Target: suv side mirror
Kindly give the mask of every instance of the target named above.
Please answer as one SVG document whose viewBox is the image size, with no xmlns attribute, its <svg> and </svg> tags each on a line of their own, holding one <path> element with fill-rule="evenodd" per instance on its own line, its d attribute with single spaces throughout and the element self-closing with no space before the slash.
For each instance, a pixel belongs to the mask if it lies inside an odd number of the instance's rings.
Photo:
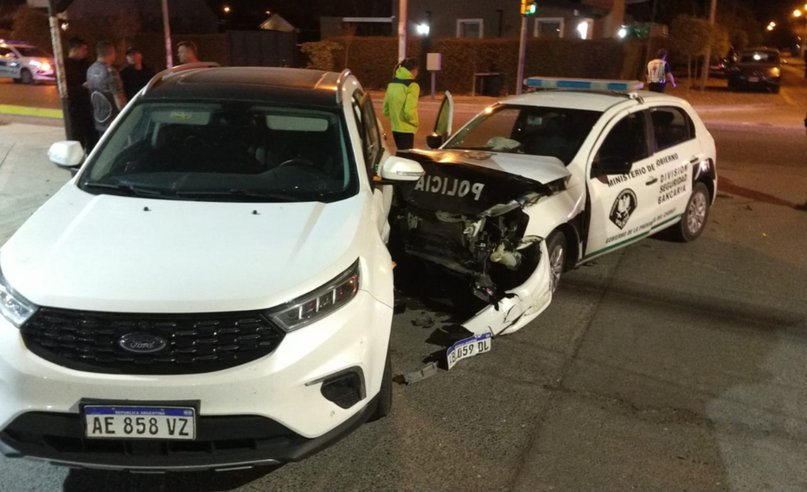
<svg viewBox="0 0 807 492">
<path fill-rule="evenodd" d="M 73 175 L 83 162 L 85 157 L 84 151 L 81 145 L 78 141 L 62 141 L 52 144 L 48 151 L 49 160 L 56 165 L 61 168 L 69 169 Z"/>
<path fill-rule="evenodd" d="M 390 156 L 382 163 L 380 172 L 382 181 L 402 182 L 411 181 L 416 181 L 422 177 L 425 173 L 421 164 L 413 160 L 395 156 Z"/>
<path fill-rule="evenodd" d="M 429 149 L 436 149 L 440 147 L 444 142 L 443 136 L 437 133 L 432 133 L 426 137 L 426 142 Z"/>
<path fill-rule="evenodd" d="M 611 175 L 619 175 L 629 173 L 632 167 L 632 163 L 624 156 L 616 156 L 597 157 L 592 166 L 594 176 Z"/>
</svg>

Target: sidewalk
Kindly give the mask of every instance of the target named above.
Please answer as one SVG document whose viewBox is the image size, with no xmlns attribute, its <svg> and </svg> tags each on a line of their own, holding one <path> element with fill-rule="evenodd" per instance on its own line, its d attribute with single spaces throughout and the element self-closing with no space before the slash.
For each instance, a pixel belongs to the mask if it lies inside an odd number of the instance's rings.
<svg viewBox="0 0 807 492">
<path fill-rule="evenodd" d="M 10 236 L 40 205 L 70 178 L 69 172 L 58 168 L 48 160 L 47 151 L 52 142 L 65 139 L 63 127 L 41 124 L 19 123 L 9 123 L 6 118 L 0 118 L 0 246 L 4 243 Z"/>
</svg>

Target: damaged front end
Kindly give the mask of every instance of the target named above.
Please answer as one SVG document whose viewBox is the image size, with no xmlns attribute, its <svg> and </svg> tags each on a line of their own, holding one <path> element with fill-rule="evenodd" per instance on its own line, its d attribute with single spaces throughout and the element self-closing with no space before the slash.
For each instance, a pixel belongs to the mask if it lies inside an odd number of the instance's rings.
<svg viewBox="0 0 807 492">
<path fill-rule="evenodd" d="M 436 266 L 449 275 L 461 278 L 472 294 L 487 305 L 462 325 L 475 334 L 489 333 L 495 335 L 515 331 L 539 314 L 551 300 L 548 261 L 544 238 L 526 234 L 530 216 L 525 212 L 542 198 L 555 193 L 553 188 L 536 181 L 495 169 L 463 163 L 460 158 L 468 158 L 467 154 L 440 152 L 414 152 L 407 156 L 416 159 L 423 165 L 426 175 L 413 186 L 400 187 L 396 203 L 397 230 L 405 253 L 409 256 Z M 488 153 L 475 156 L 480 161 L 487 159 Z"/>
</svg>

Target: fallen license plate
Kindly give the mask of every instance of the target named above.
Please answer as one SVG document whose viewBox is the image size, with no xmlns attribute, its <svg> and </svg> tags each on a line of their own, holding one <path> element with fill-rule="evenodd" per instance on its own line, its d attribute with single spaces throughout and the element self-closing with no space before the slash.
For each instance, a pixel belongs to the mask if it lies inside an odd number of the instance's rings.
<svg viewBox="0 0 807 492">
<path fill-rule="evenodd" d="M 486 333 L 480 335 L 472 336 L 461 340 L 453 344 L 447 351 L 447 365 L 449 370 L 460 360 L 472 357 L 491 350 L 491 345 L 492 337 L 490 333 Z"/>
<path fill-rule="evenodd" d="M 191 440 L 195 439 L 196 429 L 196 413 L 194 407 L 146 406 L 102 405 L 86 405 L 82 408 L 85 422 L 85 436 L 91 438 Z"/>
</svg>

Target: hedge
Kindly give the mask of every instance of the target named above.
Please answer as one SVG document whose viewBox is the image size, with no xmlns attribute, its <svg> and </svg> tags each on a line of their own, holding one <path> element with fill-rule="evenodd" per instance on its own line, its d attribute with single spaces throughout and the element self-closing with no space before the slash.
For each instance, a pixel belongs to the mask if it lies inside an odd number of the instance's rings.
<svg viewBox="0 0 807 492">
<path fill-rule="evenodd" d="M 530 39 L 526 49 L 525 76 L 538 75 L 553 77 L 612 78 L 635 78 L 641 76 L 645 55 L 644 43 L 607 40 Z M 407 55 L 419 57 L 427 51 L 442 53 L 442 71 L 437 74 L 438 90 L 448 89 L 457 93 L 471 93 L 474 73 L 501 72 L 502 88 L 507 92 L 514 91 L 517 68 L 519 40 L 505 38 L 483 39 L 446 38 L 432 41 L 431 48 L 421 40 L 409 41 L 407 48 Z M 330 70 L 351 69 L 367 88 L 384 88 L 388 82 L 397 59 L 398 44 L 396 37 L 338 37 L 318 42 L 302 44 L 302 52 L 309 57 L 309 67 Z M 421 70 L 421 84 L 427 84 L 429 76 L 426 70 Z M 425 69 L 425 54 L 420 61 Z"/>
</svg>

